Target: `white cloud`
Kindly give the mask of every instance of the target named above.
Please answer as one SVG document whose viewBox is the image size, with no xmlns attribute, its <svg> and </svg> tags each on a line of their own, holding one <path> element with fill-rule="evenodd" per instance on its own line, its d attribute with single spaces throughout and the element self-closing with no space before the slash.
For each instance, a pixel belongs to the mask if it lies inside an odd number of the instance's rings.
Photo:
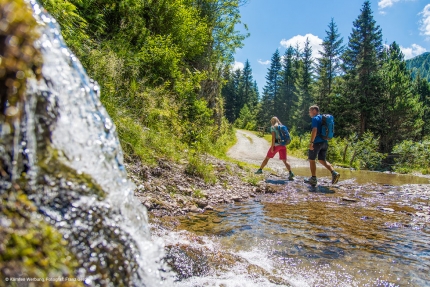
<svg viewBox="0 0 430 287">
<path fill-rule="evenodd" d="M 232 69 L 235 70 L 239 69 L 242 70 L 244 69 L 244 64 L 241 62 L 240 62 L 234 61 L 236 62 L 232 65 Z"/>
<path fill-rule="evenodd" d="M 312 48 L 312 57 L 315 59 L 320 57 L 318 51 L 322 50 L 322 46 L 321 45 L 323 41 L 323 40 L 319 38 L 319 37 L 312 34 L 308 34 L 304 35 L 297 35 L 287 40 L 285 39 L 281 40 L 280 44 L 284 47 L 288 48 L 290 45 L 295 48 L 298 43 L 299 49 L 303 50 L 307 38 L 309 39 L 310 45 Z"/>
<path fill-rule="evenodd" d="M 269 65 L 270 64 L 270 60 L 263 61 L 260 59 L 259 58 L 258 63 L 260 63 L 262 65 Z"/>
<path fill-rule="evenodd" d="M 406 60 L 414 57 L 426 52 L 426 49 L 417 44 L 412 44 L 411 47 L 406 47 L 400 46 L 400 48 L 405 57 Z"/>
<path fill-rule="evenodd" d="M 422 34 L 428 37 L 430 37 L 430 4 L 427 4 L 424 8 L 422 12 L 418 13 L 422 15 L 421 24 L 420 31 L 421 29 Z"/>
<path fill-rule="evenodd" d="M 399 2 L 401 0 L 380 0 L 378 3 L 379 10 L 380 9 L 382 9 L 393 6 L 393 5 L 395 2 Z"/>
</svg>

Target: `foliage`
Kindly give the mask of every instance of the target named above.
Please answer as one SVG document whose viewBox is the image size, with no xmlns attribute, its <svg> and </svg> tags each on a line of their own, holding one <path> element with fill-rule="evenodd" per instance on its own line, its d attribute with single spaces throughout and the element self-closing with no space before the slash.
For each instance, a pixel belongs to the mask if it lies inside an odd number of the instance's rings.
<svg viewBox="0 0 430 287">
<path fill-rule="evenodd" d="M 383 84 L 382 94 L 379 100 L 379 110 L 376 121 L 378 124 L 374 127 L 375 134 L 380 135 L 380 149 L 383 153 L 391 151 L 394 145 L 405 139 L 412 139 L 417 137 L 422 131 L 422 104 L 419 100 L 419 96 L 412 87 L 409 73 L 406 68 L 402 53 L 399 46 L 395 42 L 388 47 L 385 53 L 386 58 L 380 71 Z"/>
<path fill-rule="evenodd" d="M 101 87 L 101 99 L 116 124 L 121 143 L 125 151 L 126 158 L 135 154 L 148 164 L 155 164 L 159 157 L 177 160 L 183 156 L 181 152 L 189 147 L 201 154 L 207 152 L 217 153 L 224 152 L 232 140 L 225 140 L 231 137 L 231 128 L 226 128 L 222 116 L 220 89 L 222 82 L 219 71 L 230 65 L 235 49 L 241 46 L 245 35 L 236 30 L 235 25 L 240 24 L 239 5 L 243 2 L 239 0 L 210 0 L 196 1 L 192 0 L 178 1 L 174 0 L 158 1 L 133 0 L 120 2 L 113 0 L 42 0 L 41 4 L 59 21 L 65 41 L 79 57 L 90 76 L 97 80 Z M 218 139 L 225 139 L 224 143 Z"/>
<path fill-rule="evenodd" d="M 296 85 L 299 99 L 297 107 L 299 108 L 295 112 L 294 118 L 294 122 L 297 127 L 297 130 L 301 133 L 303 133 L 311 130 L 310 126 L 311 122 L 308 112 L 309 107 L 313 104 L 313 89 L 312 85 L 313 81 L 314 60 L 312 57 L 312 48 L 310 44 L 308 37 L 305 42 L 305 46 L 303 50 L 299 67 L 298 78 Z"/>
<path fill-rule="evenodd" d="M 317 61 L 317 74 L 318 74 L 316 103 L 318 104 L 321 110 L 326 110 L 330 111 L 330 97 L 333 91 L 333 88 L 335 77 L 339 75 L 341 71 L 341 57 L 345 47 L 342 44 L 343 40 L 338 32 L 337 26 L 332 17 L 332 19 L 328 26 L 329 30 L 328 30 L 322 44 L 323 50 L 318 53 L 322 56 Z"/>
<path fill-rule="evenodd" d="M 224 100 L 224 107 L 225 115 L 229 122 L 234 123 L 239 118 L 243 108 L 246 106 L 252 111 L 256 110 L 258 102 L 258 89 L 255 82 L 252 77 L 252 70 L 249 62 L 247 59 L 243 71 L 237 68 L 234 72 L 227 68 L 224 72 L 224 76 L 225 84 L 222 89 L 221 93 Z"/>
<path fill-rule="evenodd" d="M 216 181 L 216 175 L 215 177 L 213 166 L 209 164 L 208 163 L 201 155 L 193 153 L 190 153 L 189 157 L 188 158 L 188 162 L 185 169 L 185 173 L 189 175 L 196 176 L 202 178 L 207 183 L 214 184 Z"/>
<path fill-rule="evenodd" d="M 256 117 L 255 113 L 251 112 L 247 105 L 246 105 L 241 109 L 239 117 L 235 122 L 235 127 L 241 129 L 251 130 L 255 130 L 257 125 L 256 122 Z"/>
<path fill-rule="evenodd" d="M 298 65 L 299 59 L 295 49 L 290 45 L 286 50 L 283 59 L 282 66 L 282 70 L 281 95 L 276 104 L 276 112 L 281 122 L 285 124 L 288 128 L 293 126 L 293 116 L 299 102 L 296 84 L 298 76 Z"/>
<path fill-rule="evenodd" d="M 282 66 L 281 63 L 281 59 L 278 48 L 272 56 L 271 63 L 266 76 L 266 84 L 263 89 L 263 94 L 261 99 L 262 105 L 258 117 L 258 124 L 264 126 L 272 117 L 276 115 L 275 105 L 279 100 L 281 89 L 280 91 L 281 78 L 282 80 L 281 73 Z"/>
<path fill-rule="evenodd" d="M 381 95 L 381 89 L 380 85 L 382 81 L 378 72 L 382 63 L 383 48 L 382 41 L 382 32 L 373 17 L 369 1 L 365 1 L 361 10 L 361 14 L 353 23 L 353 30 L 349 38 L 348 45 L 343 56 L 343 67 L 345 74 L 345 78 L 346 88 L 343 95 L 352 105 L 350 109 L 346 110 L 341 114 L 352 113 L 356 114 L 356 121 L 346 123 L 354 126 L 360 135 L 378 124 L 375 120 L 375 115 L 379 113 L 378 105 Z"/>
<path fill-rule="evenodd" d="M 399 157 L 395 159 L 395 163 L 394 170 L 398 172 L 404 172 L 419 171 L 425 174 L 430 174 L 430 169 L 428 164 L 430 161 L 430 139 L 428 138 L 424 140 L 419 142 L 414 142 L 410 140 L 405 140 L 398 144 L 394 147 L 393 152 L 399 156 Z"/>
</svg>

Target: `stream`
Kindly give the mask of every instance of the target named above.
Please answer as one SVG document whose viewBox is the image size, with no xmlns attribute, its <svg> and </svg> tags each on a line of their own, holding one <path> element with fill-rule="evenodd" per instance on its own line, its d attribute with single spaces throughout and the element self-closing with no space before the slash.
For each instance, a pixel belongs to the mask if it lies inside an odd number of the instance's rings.
<svg viewBox="0 0 430 287">
<path fill-rule="evenodd" d="M 156 234 L 165 240 L 171 264 L 178 273 L 176 286 L 430 286 L 430 187 L 428 178 L 361 171 L 342 171 L 343 180 L 332 187 L 328 177 L 319 178 L 319 186 L 314 188 L 303 183 L 304 176 L 298 176 L 292 182 L 273 176 L 266 177 L 266 181 L 279 187 L 279 191 L 272 194 L 259 194 L 251 200 L 217 207 L 213 210 L 180 218 L 167 218 L 162 221 L 166 227 L 170 221 L 170 228 L 154 227 Z"/>
</svg>

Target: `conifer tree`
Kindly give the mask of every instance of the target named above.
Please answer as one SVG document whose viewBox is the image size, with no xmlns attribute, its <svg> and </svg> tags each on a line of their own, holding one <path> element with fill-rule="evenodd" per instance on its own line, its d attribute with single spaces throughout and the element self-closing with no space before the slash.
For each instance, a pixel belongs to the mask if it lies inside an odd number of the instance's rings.
<svg viewBox="0 0 430 287">
<path fill-rule="evenodd" d="M 242 93 L 243 99 L 243 100 L 242 104 L 240 108 L 243 108 L 244 105 L 248 105 L 248 106 L 251 110 L 255 109 L 256 106 L 258 101 L 258 89 L 256 92 L 255 87 L 255 81 L 253 80 L 252 71 L 250 64 L 248 60 L 246 60 L 242 74 L 242 78 L 240 84 L 240 89 Z"/>
<path fill-rule="evenodd" d="M 234 89 L 235 89 L 234 98 L 235 96 L 234 105 L 234 118 L 236 119 L 239 117 L 240 111 L 244 104 L 244 94 L 242 88 L 242 73 L 241 69 L 237 68 L 233 73 L 233 77 L 232 77 Z"/>
<path fill-rule="evenodd" d="M 300 61 L 296 57 L 295 49 L 290 45 L 285 52 L 282 63 L 282 78 L 280 100 L 278 104 L 276 104 L 277 108 L 276 114 L 278 114 L 280 121 L 290 127 L 293 125 L 293 115 L 297 108 L 298 101 L 296 85 L 298 74 L 296 62 Z"/>
<path fill-rule="evenodd" d="M 419 96 L 419 100 L 422 105 L 423 109 L 422 110 L 422 117 L 423 125 L 421 130 L 421 134 L 420 138 L 422 139 L 427 136 L 428 137 L 430 137 L 430 84 L 426 78 L 421 77 L 420 73 L 418 73 L 414 81 L 414 90 Z"/>
<path fill-rule="evenodd" d="M 300 133 L 301 132 L 305 132 L 310 130 L 311 126 L 310 127 L 311 120 L 308 113 L 309 106 L 313 103 L 312 95 L 313 73 L 313 67 L 312 48 L 310 45 L 309 39 L 307 37 L 305 44 L 300 63 L 301 63 L 299 73 L 298 79 L 296 87 L 299 96 L 298 109 L 296 110 L 295 123 Z"/>
<path fill-rule="evenodd" d="M 348 107 L 338 107 L 343 112 L 340 123 L 346 128 L 350 125 L 354 125 L 357 131 L 361 134 L 377 125 L 375 116 L 378 112 L 380 104 L 381 94 L 381 81 L 379 71 L 382 64 L 383 45 L 382 44 L 382 32 L 373 17 L 369 1 L 365 1 L 361 9 L 361 13 L 353 23 L 353 29 L 349 39 L 348 45 L 343 57 L 343 69 L 345 73 L 346 88 L 343 96 L 347 98 Z"/>
<path fill-rule="evenodd" d="M 398 45 L 394 42 L 389 47 L 384 54 L 384 64 L 381 70 L 383 86 L 383 91 L 376 120 L 378 124 L 374 129 L 374 134 L 380 137 L 380 151 L 390 153 L 395 144 L 407 139 L 416 139 L 420 134 L 422 130 L 422 105 L 419 100 L 419 95 L 414 91 L 410 74 L 406 67 L 403 55 Z"/>
<path fill-rule="evenodd" d="M 227 67 L 224 72 L 224 77 L 225 83 L 222 88 L 221 93 L 222 96 L 224 100 L 224 114 L 226 118 L 230 123 L 234 122 L 236 118 L 235 114 L 236 114 L 235 110 L 236 102 L 236 88 L 234 84 L 232 73 Z"/>
<path fill-rule="evenodd" d="M 340 74 L 341 70 L 341 58 L 344 48 L 342 44 L 343 40 L 338 32 L 337 26 L 332 18 L 328 26 L 328 30 L 322 44 L 323 50 L 318 53 L 322 56 L 318 60 L 317 71 L 318 77 L 318 81 L 317 85 L 318 89 L 317 93 L 316 101 L 322 110 L 328 110 L 328 106 L 330 105 L 330 94 L 332 94 L 334 78 Z"/>
<path fill-rule="evenodd" d="M 275 115 L 275 103 L 280 94 L 281 74 L 281 70 L 282 68 L 280 55 L 278 50 L 276 50 L 271 59 L 271 63 L 270 67 L 266 76 L 266 84 L 263 90 L 262 107 L 259 113 L 258 118 L 258 122 L 262 125 L 266 125 L 270 118 Z"/>
</svg>

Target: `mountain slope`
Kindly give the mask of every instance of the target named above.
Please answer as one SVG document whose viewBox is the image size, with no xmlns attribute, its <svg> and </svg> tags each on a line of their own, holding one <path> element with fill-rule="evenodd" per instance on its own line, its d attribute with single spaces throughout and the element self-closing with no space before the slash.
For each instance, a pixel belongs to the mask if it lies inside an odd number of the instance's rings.
<svg viewBox="0 0 430 287">
<path fill-rule="evenodd" d="M 415 78 L 418 74 L 419 73 L 420 74 L 422 78 L 426 78 L 429 82 L 430 80 L 430 52 L 427 52 L 406 61 L 407 68 L 412 71 L 412 76 Z"/>
</svg>

